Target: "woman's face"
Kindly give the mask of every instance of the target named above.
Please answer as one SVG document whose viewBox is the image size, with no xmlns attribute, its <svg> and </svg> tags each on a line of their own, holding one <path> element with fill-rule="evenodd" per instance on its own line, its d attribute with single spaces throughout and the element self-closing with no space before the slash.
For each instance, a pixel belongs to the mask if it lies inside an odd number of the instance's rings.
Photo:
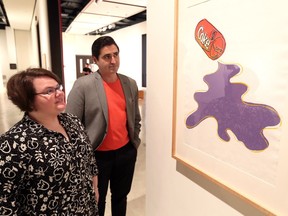
<svg viewBox="0 0 288 216">
<path fill-rule="evenodd" d="M 33 112 L 34 111 L 42 114 L 53 115 L 57 115 L 65 110 L 66 106 L 65 97 L 65 95 L 57 81 L 49 77 L 38 77 L 40 78 L 36 78 L 32 81 L 35 89 L 34 108 Z"/>
</svg>

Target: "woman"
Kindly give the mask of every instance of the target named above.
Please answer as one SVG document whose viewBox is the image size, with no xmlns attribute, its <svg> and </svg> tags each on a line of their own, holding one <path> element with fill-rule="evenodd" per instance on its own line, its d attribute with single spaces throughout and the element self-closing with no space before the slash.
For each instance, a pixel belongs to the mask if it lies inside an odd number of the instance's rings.
<svg viewBox="0 0 288 216">
<path fill-rule="evenodd" d="M 0 215 L 98 215 L 98 209 L 96 201 L 97 197 L 94 190 L 97 190 L 97 177 L 98 171 L 91 145 L 82 125 L 76 117 L 70 114 L 62 113 L 66 106 L 63 88 L 58 77 L 53 73 L 47 70 L 39 68 L 32 68 L 13 75 L 9 80 L 7 84 L 7 93 L 10 100 L 24 112 L 23 118 L 4 134 L 0 138 Z"/>
</svg>

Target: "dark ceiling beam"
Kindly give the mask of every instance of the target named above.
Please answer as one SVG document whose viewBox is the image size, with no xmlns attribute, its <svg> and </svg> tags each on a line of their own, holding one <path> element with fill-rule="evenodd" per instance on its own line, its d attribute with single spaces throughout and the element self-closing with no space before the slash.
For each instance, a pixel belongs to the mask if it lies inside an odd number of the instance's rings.
<svg viewBox="0 0 288 216">
<path fill-rule="evenodd" d="M 6 26 L 10 26 L 10 25 L 6 12 L 4 5 L 2 1 L 3 0 L 0 0 L 0 29 L 5 29 Z"/>
<path fill-rule="evenodd" d="M 90 1 L 91 0 L 61 0 L 61 10 L 62 28 L 62 32 L 65 32 L 72 22 L 73 22 L 76 17 Z"/>
<path fill-rule="evenodd" d="M 105 31 L 104 32 L 103 28 L 97 29 L 87 34 L 88 35 L 104 35 L 120 29 L 130 26 L 146 21 L 146 10 L 137 14 L 123 19 L 117 22 L 109 24 L 115 25 L 114 26 L 114 27 L 110 29 L 108 27 L 104 27 Z"/>
<path fill-rule="evenodd" d="M 84 8 L 90 1 L 91 0 L 61 0 L 61 6 L 62 28 L 62 32 L 65 32 L 69 27 L 76 17 Z M 110 24 L 115 25 L 115 27 L 109 29 L 108 26 L 100 29 L 96 29 L 89 33 L 86 34 L 89 35 L 102 35 L 130 26 L 141 22 L 146 21 L 146 10 L 130 17 L 125 18 L 117 22 L 113 23 Z M 102 0 L 103 2 L 107 2 L 117 4 L 124 4 L 120 2 L 108 0 Z M 126 4 L 124 5 L 135 6 L 140 7 L 142 6 L 136 5 Z M 103 32 L 102 29 L 106 29 L 105 28 L 107 29 Z M 142 7 L 145 8 L 147 7 Z"/>
</svg>

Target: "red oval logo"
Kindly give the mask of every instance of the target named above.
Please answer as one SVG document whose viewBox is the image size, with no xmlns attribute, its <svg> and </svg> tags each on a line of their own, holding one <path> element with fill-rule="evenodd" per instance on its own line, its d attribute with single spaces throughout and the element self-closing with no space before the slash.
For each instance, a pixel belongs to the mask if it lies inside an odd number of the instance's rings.
<svg viewBox="0 0 288 216">
<path fill-rule="evenodd" d="M 223 36 L 210 22 L 205 19 L 202 19 L 197 25 L 195 31 L 195 38 L 197 42 L 206 54 L 210 59 L 215 60 L 217 59 L 224 53 L 226 45 L 226 42 Z"/>
</svg>

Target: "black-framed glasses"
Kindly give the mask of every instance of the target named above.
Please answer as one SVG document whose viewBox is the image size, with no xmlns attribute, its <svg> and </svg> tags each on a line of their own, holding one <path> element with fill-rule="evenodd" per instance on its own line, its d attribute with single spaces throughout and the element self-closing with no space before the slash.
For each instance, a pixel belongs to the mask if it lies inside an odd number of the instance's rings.
<svg viewBox="0 0 288 216">
<path fill-rule="evenodd" d="M 63 86 L 62 84 L 58 84 L 55 88 L 51 87 L 50 87 L 46 89 L 42 92 L 38 93 L 35 93 L 35 95 L 51 95 L 56 93 L 56 91 L 63 91 Z"/>
</svg>

